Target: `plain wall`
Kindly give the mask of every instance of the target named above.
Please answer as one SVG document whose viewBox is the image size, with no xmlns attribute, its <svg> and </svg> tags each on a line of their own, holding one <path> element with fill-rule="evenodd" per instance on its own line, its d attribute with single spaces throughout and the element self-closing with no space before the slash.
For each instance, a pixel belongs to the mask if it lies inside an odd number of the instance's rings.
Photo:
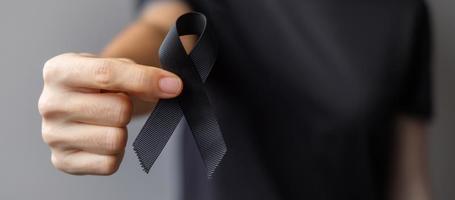
<svg viewBox="0 0 455 200">
<path fill-rule="evenodd" d="M 116 0 L 54 0 L 26 1 L 3 0 L 0 4 L 0 124 L 2 128 L 0 134 L 0 199 L 34 199 L 65 200 L 94 199 L 100 200 L 141 199 L 175 200 L 180 196 L 178 146 L 181 135 L 174 136 L 149 175 L 142 173 L 131 147 L 131 143 L 145 120 L 144 118 L 134 120 L 129 127 L 130 132 L 126 155 L 121 167 L 115 175 L 108 177 L 84 176 L 69 176 L 55 170 L 50 163 L 50 152 L 41 139 L 40 128 L 41 121 L 36 106 L 42 87 L 41 71 L 43 63 L 49 58 L 62 52 L 99 52 L 106 43 L 134 18 L 134 1 Z M 455 123 L 455 67 L 455 0 L 428 0 L 433 14 L 435 33 L 435 115 L 429 136 L 430 150 L 430 166 L 435 200 L 455 199 Z"/>
<path fill-rule="evenodd" d="M 131 146 L 133 140 L 144 122 L 144 118 L 134 120 L 129 127 L 129 139 L 124 160 L 119 170 L 115 175 L 108 177 L 86 176 L 70 176 L 58 171 L 52 167 L 50 160 L 50 151 L 41 138 L 41 121 L 37 108 L 37 101 L 42 89 L 42 68 L 45 61 L 55 55 L 66 52 L 90 52 L 97 53 L 125 26 L 135 17 L 135 0 L 49 0 L 29 1 L 1 0 L 0 5 L 0 90 L 1 94 L 0 105 L 0 123 L 1 127 L 0 136 L 0 200 L 7 200 L 45 199 L 52 200 L 115 200 L 122 199 L 155 200 L 177 200 L 179 188 L 179 171 L 176 153 L 175 137 L 171 139 L 169 147 L 174 148 L 166 149 L 153 168 L 152 173 L 147 175 L 142 171 Z"/>
</svg>

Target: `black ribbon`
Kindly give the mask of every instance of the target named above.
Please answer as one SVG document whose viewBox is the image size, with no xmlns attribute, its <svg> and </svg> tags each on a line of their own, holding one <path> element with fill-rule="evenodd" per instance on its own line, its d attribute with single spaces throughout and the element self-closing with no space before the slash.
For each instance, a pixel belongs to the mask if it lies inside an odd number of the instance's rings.
<svg viewBox="0 0 455 200">
<path fill-rule="evenodd" d="M 227 151 L 225 143 L 218 123 L 214 112 L 210 104 L 204 85 L 204 83 L 208 76 L 216 59 L 216 44 L 209 30 L 206 17 L 203 14 L 195 12 L 191 12 L 180 16 L 177 20 L 176 25 L 171 28 L 164 40 L 160 48 L 159 53 L 160 61 L 163 68 L 176 74 L 183 80 L 184 86 L 181 95 L 173 99 L 160 100 L 152 113 L 147 120 L 141 131 L 135 140 L 133 145 L 144 171 L 148 173 L 151 167 L 159 155 L 171 136 L 179 122 L 185 117 L 197 144 L 202 158 L 207 168 L 207 174 L 209 179 Z M 181 42 L 179 37 L 184 35 L 198 35 L 198 42 L 188 55 Z"/>
</svg>

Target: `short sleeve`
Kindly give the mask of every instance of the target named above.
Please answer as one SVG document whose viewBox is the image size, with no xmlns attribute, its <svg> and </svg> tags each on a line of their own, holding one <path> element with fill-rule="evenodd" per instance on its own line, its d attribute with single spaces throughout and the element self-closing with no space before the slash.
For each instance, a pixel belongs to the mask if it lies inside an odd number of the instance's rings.
<svg viewBox="0 0 455 200">
<path fill-rule="evenodd" d="M 413 29 L 411 35 L 410 55 L 408 65 L 404 77 L 403 87 L 401 91 L 400 98 L 399 112 L 408 116 L 420 118 L 427 120 L 431 118 L 432 114 L 432 86 L 431 59 L 432 49 L 430 21 L 428 9 L 425 3 L 423 2 L 417 6 Z"/>
</svg>

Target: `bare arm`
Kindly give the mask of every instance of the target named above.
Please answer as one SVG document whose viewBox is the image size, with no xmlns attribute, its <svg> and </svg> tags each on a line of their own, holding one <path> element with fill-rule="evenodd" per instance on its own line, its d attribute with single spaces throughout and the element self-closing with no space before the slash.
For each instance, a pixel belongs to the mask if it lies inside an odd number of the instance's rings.
<svg viewBox="0 0 455 200">
<path fill-rule="evenodd" d="M 398 125 L 398 129 L 396 137 L 396 155 L 393 169 L 391 189 L 391 200 L 431 200 L 430 187 L 430 182 L 428 172 L 427 140 L 426 123 L 421 120 L 404 117 L 399 117 Z"/>
<path fill-rule="evenodd" d="M 178 17 L 183 14 L 190 11 L 189 6 L 184 3 L 175 1 L 170 1 L 168 2 L 157 2 L 147 7 L 137 21 L 132 24 L 115 38 L 104 50 L 100 55 L 104 57 L 119 58 L 127 58 L 132 60 L 137 63 L 152 66 L 160 66 L 158 55 L 158 49 L 169 29 L 175 22 Z M 142 101 L 133 97 L 132 100 L 134 105 L 133 110 L 133 115 L 140 115 L 148 113 L 155 106 L 149 102 Z M 183 44 L 187 50 L 193 46 L 195 41 L 195 37 L 183 37 L 182 40 Z"/>
<path fill-rule="evenodd" d="M 179 16 L 191 10 L 186 4 L 174 1 L 170 2 L 159 2 L 147 7 L 137 21 L 132 24 L 115 38 L 105 49 L 101 54 L 103 57 L 124 58 L 128 58 L 140 64 L 154 66 L 159 66 L 158 50 L 161 43 L 169 29 Z"/>
</svg>

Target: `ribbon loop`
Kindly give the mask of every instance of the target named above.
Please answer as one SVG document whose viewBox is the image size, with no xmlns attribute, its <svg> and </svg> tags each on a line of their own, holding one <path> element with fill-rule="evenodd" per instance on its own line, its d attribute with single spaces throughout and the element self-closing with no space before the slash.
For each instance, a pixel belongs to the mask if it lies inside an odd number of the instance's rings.
<svg viewBox="0 0 455 200">
<path fill-rule="evenodd" d="M 213 173 L 225 154 L 227 150 L 221 131 L 214 112 L 210 104 L 204 85 L 204 83 L 208 76 L 216 59 L 216 46 L 212 36 L 209 31 L 206 18 L 203 14 L 195 12 L 190 12 L 179 17 L 175 25 L 170 29 L 161 46 L 159 52 L 160 61 L 163 68 L 177 74 L 184 81 L 184 87 L 182 93 L 179 97 L 172 99 L 160 100 L 152 113 L 149 117 L 136 139 L 133 145 L 144 171 L 148 173 L 151 167 L 159 155 L 182 118 L 185 117 L 197 144 L 202 158 L 207 168 L 207 174 L 209 179 Z M 179 36 L 186 35 L 193 34 L 198 35 L 199 38 L 196 45 L 191 52 L 187 54 L 180 40 Z"/>
</svg>

